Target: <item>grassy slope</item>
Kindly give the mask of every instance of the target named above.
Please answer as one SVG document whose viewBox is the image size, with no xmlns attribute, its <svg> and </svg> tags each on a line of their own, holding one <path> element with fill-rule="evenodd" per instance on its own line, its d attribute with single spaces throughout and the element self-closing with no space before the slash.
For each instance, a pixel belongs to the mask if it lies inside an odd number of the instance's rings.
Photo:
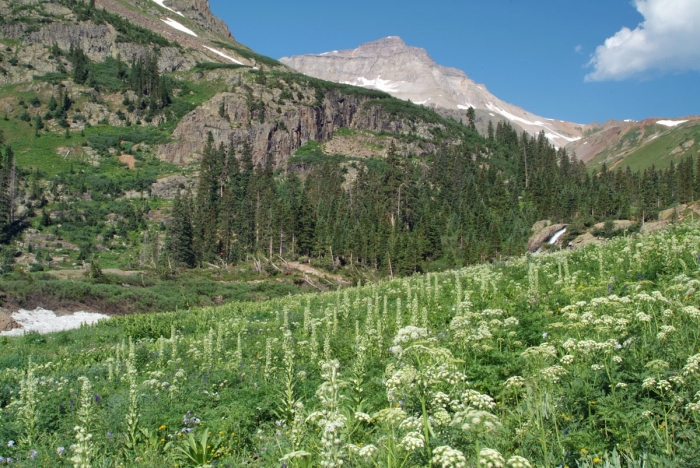
<svg viewBox="0 0 700 468">
<path fill-rule="evenodd" d="M 349 418 L 340 435 L 344 443 L 377 445 L 385 458 L 389 423 L 354 421 L 354 411 L 372 414 L 388 406 L 385 382 L 393 374 L 391 365 L 408 365 L 387 350 L 398 329 L 396 310 L 400 299 L 402 324 L 427 322 L 432 339 L 423 344 L 440 358 L 434 364 L 449 370 L 447 376 L 463 371 L 469 383 L 432 380 L 427 412 L 435 418 L 439 408 L 432 403 L 435 392 L 442 391 L 455 401 L 465 402 L 467 388 L 492 396 L 499 402 L 492 410 L 503 426 L 496 433 L 464 432 L 457 427 L 434 424 L 433 447 L 450 444 L 473 461 L 476 447 L 493 447 L 508 456 L 516 452 L 541 466 L 582 463 L 587 466 L 613 448 L 635 458 L 648 455 L 653 466 L 669 463 L 697 465 L 698 417 L 684 409 L 700 388 L 700 380 L 692 373 L 678 381 L 687 358 L 698 351 L 696 302 L 700 229 L 697 225 L 558 254 L 519 259 L 502 265 L 474 267 L 456 272 L 393 281 L 332 293 L 164 314 L 123 317 L 79 331 L 4 340 L 0 352 L 4 414 L 0 440 L 20 440 L 25 430 L 9 403 L 18 399 L 20 373 L 32 357 L 40 381 L 38 404 L 40 442 L 33 444 L 44 464 L 67 467 L 67 456 L 58 457 L 55 449 L 73 444 L 72 428 L 78 423 L 76 408 L 79 375 L 90 378 L 93 418 L 90 427 L 99 463 L 132 465 L 139 456 L 143 466 L 168 466 L 176 462 L 173 445 L 183 445 L 183 416 L 189 411 L 202 420 L 194 432 L 201 435 L 205 427 L 218 438 L 208 444 L 220 450 L 221 466 L 274 466 L 283 454 L 299 448 L 308 451 L 317 466 L 320 436 L 313 422 L 297 422 L 298 445 L 292 447 L 289 421 L 285 421 L 283 331 L 291 331 L 293 395 L 305 403 L 307 414 L 322 405 L 314 394 L 321 381 L 319 365 L 325 343 L 331 356 L 340 361 L 340 375 L 348 384 L 340 389 L 348 398 L 340 403 Z M 152 436 L 152 444 L 142 437 L 134 449 L 124 446 L 129 388 L 124 376 L 129 336 L 134 340 L 139 426 Z M 415 392 L 407 384 L 398 386 L 396 400 L 410 414 L 421 411 Z M 408 454 L 407 466 L 425 466 L 425 452 L 419 449 Z M 524 376 L 525 389 L 507 389 L 502 382 L 516 375 Z M 672 383 L 669 391 L 641 385 L 647 377 Z M 1 444 L 1 455 L 21 456 L 31 447 L 13 448 Z M 370 466 L 340 446 L 349 466 Z M 357 367 L 358 346 L 367 347 L 365 366 Z M 555 365 L 563 366 L 557 382 L 545 378 Z M 506 316 L 517 319 L 520 325 L 510 328 L 504 325 Z M 443 353 L 450 352 L 461 361 L 449 365 Z M 593 340 L 584 346 L 571 348 L 571 340 Z M 409 430 L 393 426 L 399 439 Z M 551 343 L 554 357 L 544 348 L 531 348 Z M 448 405 L 447 418 L 458 417 Z M 241 360 L 236 352 L 239 335 Z M 529 347 L 531 358 L 521 357 Z"/>
<path fill-rule="evenodd" d="M 676 164 L 690 155 L 696 156 L 700 150 L 700 122 L 686 124 L 672 129 L 659 125 L 654 126 L 661 136 L 644 144 L 640 139 L 640 132 L 630 132 L 624 136 L 618 144 L 598 155 L 588 163 L 588 167 L 597 169 L 614 153 L 621 150 L 625 146 L 638 147 L 625 157 L 618 157 L 612 161 L 608 161 L 608 168 L 617 163 L 616 167 L 625 167 L 629 165 L 632 171 L 643 170 L 655 164 L 656 168 L 667 168 L 672 161 Z M 691 140 L 695 140 L 694 144 L 686 148 L 680 146 Z M 649 139 L 649 133 L 646 134 L 645 141 Z M 679 148 L 681 149 L 672 154 L 672 153 Z"/>
</svg>

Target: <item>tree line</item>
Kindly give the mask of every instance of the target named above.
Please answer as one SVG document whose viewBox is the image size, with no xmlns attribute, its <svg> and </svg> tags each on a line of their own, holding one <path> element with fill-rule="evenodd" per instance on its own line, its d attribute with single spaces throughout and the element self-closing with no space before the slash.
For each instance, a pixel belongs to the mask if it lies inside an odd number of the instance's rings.
<svg viewBox="0 0 700 468">
<path fill-rule="evenodd" d="M 519 134 L 508 122 L 501 122 L 483 138 L 473 128 L 460 146 L 446 146 L 426 158 L 402 157 L 393 146 L 385 159 L 350 163 L 357 176 L 350 178 L 347 165 L 323 164 L 310 168 L 304 179 L 292 171 L 276 174 L 270 162 L 254 165 L 247 145 L 215 146 L 211 135 L 203 155 L 200 177 L 195 191 L 181 194 L 175 201 L 163 254 L 171 264 L 193 268 L 207 263 L 238 262 L 252 255 L 275 259 L 306 258 L 330 267 L 347 265 L 372 269 L 387 275 L 404 275 L 430 268 L 451 267 L 524 252 L 534 222 L 543 218 L 583 226 L 610 219 L 652 220 L 662 208 L 700 198 L 700 162 L 691 158 L 662 170 L 653 167 L 634 173 L 628 168 L 609 171 L 605 165 L 598 171 L 590 172 L 564 149 L 554 148 L 544 135 Z"/>
</svg>

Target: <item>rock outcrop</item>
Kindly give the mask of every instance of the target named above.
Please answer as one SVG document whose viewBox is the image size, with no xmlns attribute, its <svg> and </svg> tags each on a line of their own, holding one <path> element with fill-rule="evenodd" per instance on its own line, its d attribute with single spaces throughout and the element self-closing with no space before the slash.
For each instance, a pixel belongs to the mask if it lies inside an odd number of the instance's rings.
<svg viewBox="0 0 700 468">
<path fill-rule="evenodd" d="M 424 155 L 435 150 L 435 145 L 426 141 L 433 138 L 433 131 L 445 128 L 442 123 L 428 123 L 388 114 L 380 103 L 374 102 L 369 105 L 370 97 L 343 94 L 340 90 L 326 90 L 322 102 L 318 102 L 315 89 L 292 83 L 279 86 L 292 93 L 293 99 L 286 100 L 282 98 L 283 89 L 247 83 L 228 93 L 220 93 L 185 116 L 172 134 L 175 142 L 162 145 L 157 152 L 158 158 L 179 164 L 184 164 L 199 159 L 210 131 L 216 143 L 240 145 L 247 142 L 251 149 L 255 163 L 271 160 L 275 167 L 280 167 L 302 146 L 311 141 L 328 142 L 339 128 L 346 128 L 411 136 L 413 144 L 403 146 L 403 152 Z"/>
<path fill-rule="evenodd" d="M 210 9 L 208 0 L 166 0 L 165 5 L 176 11 L 181 12 L 184 16 L 197 24 L 203 29 L 225 37 L 233 39 L 233 36 L 225 22 L 213 14 Z"/>
</svg>

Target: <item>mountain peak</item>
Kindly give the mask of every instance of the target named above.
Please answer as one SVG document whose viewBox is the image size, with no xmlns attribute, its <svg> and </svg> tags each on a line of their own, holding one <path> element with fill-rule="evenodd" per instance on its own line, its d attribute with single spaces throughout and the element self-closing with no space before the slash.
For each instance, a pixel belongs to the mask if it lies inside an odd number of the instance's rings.
<svg viewBox="0 0 700 468">
<path fill-rule="evenodd" d="M 338 51 L 280 59 L 283 63 L 303 73 L 317 78 L 384 91 L 398 98 L 440 109 L 449 115 L 464 113 L 471 107 L 481 111 L 481 118 L 497 120 L 505 119 L 533 135 L 544 131 L 552 143 L 560 148 L 583 137 L 580 125 L 540 117 L 514 105 L 502 101 L 488 91 L 485 86 L 476 84 L 462 70 L 437 65 L 425 49 L 409 46 L 398 36 L 392 36 L 363 44 L 353 50 Z"/>
</svg>

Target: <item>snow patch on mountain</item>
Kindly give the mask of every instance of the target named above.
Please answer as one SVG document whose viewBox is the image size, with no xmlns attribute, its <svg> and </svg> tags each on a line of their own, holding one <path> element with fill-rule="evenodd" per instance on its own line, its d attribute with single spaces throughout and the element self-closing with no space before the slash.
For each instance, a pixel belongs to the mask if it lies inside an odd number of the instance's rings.
<svg viewBox="0 0 700 468">
<path fill-rule="evenodd" d="M 176 21 L 169 18 L 165 18 L 167 19 L 162 19 L 160 20 L 175 29 L 198 38 L 198 35 L 194 32 L 188 28 Z"/>
<path fill-rule="evenodd" d="M 570 143 L 581 140 L 581 137 L 567 137 L 556 132 L 548 127 L 541 121 L 530 121 L 515 115 L 491 103 L 487 103 L 488 109 L 505 117 L 509 120 L 531 126 L 542 127 L 545 132 L 546 137 L 551 141 L 559 139 L 564 140 Z"/>
<path fill-rule="evenodd" d="M 368 79 L 364 77 L 359 77 L 355 80 L 351 82 L 347 81 L 340 83 L 346 84 L 368 88 L 372 88 L 389 93 L 398 91 L 398 88 L 402 82 L 392 82 L 391 80 L 387 80 L 381 79 L 381 74 L 375 79 Z"/>
<path fill-rule="evenodd" d="M 656 122 L 657 124 L 669 127 L 674 127 L 682 124 L 688 122 L 688 120 L 673 121 L 669 120 L 660 120 Z"/>
<path fill-rule="evenodd" d="M 243 65 L 243 63 L 239 61 L 234 58 L 227 55 L 217 50 L 207 46 L 202 46 L 206 49 L 207 49 L 212 52 L 235 63 L 236 64 Z"/>
<path fill-rule="evenodd" d="M 184 17 L 184 14 L 180 12 L 168 7 L 164 5 L 164 0 L 153 0 L 153 2 L 157 4 L 161 7 L 174 13 L 183 17 Z"/>
</svg>

